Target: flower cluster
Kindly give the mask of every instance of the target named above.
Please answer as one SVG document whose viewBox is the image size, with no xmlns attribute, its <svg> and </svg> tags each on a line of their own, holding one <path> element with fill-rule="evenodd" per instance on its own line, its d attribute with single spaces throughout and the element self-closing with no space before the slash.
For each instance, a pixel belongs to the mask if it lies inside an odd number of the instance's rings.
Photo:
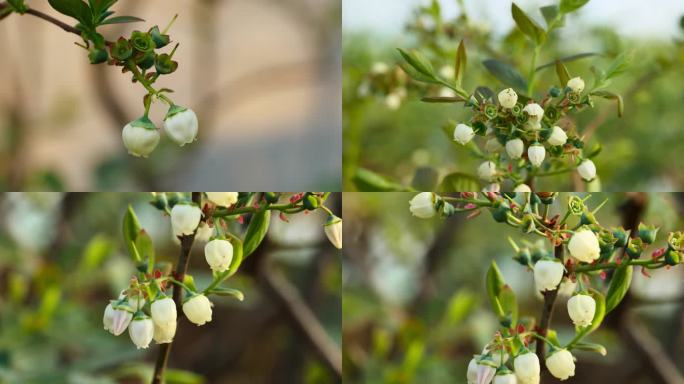
<svg viewBox="0 0 684 384">
<path fill-rule="evenodd" d="M 201 290 L 196 287 L 193 278 L 182 269 L 173 272 L 156 263 L 151 239 L 141 227 L 133 210 L 129 208 L 123 223 L 124 239 L 139 272 L 131 278 L 129 285 L 124 289 L 116 300 L 111 300 L 105 309 L 103 319 L 104 329 L 119 337 L 128 328 L 130 337 L 137 348 L 147 348 L 152 341 L 161 344 L 173 342 L 176 331 L 179 309 L 189 321 L 199 326 L 212 320 L 212 303 L 208 298 L 211 294 L 230 296 L 242 300 L 244 296 L 241 291 L 220 286 L 223 282 L 236 273 L 243 259 L 256 249 L 268 230 L 271 212 L 279 210 L 281 219 L 287 220 L 286 215 L 322 209 L 329 216 L 323 230 L 335 248 L 342 248 L 342 221 L 323 205 L 329 194 L 309 192 L 292 195 L 286 203 L 280 203 L 282 195 L 275 193 L 206 192 L 206 201 L 202 204 L 202 194 L 193 193 L 193 199 L 188 199 L 186 195 L 161 193 L 153 195 L 152 205 L 170 216 L 173 236 L 177 237 L 188 253 L 195 238 L 206 237 L 207 241 L 204 247 L 204 257 L 213 274 L 213 280 L 209 286 Z M 228 231 L 228 223 L 234 221 L 241 222 L 244 214 L 251 214 L 252 218 L 243 238 Z M 173 286 L 173 296 L 169 292 Z"/>
<path fill-rule="evenodd" d="M 575 359 L 571 352 L 577 348 L 606 354 L 604 346 L 583 341 L 589 334 L 599 328 L 604 317 L 621 302 L 631 283 L 632 269 L 639 268 L 648 277 L 648 270 L 673 267 L 680 264 L 684 253 L 684 232 L 670 232 L 666 244 L 649 253 L 648 248 L 656 243 L 659 229 L 643 223 L 631 231 L 620 227 L 604 227 L 596 218 L 596 214 L 607 201 L 590 210 L 586 203 L 590 196 L 583 199 L 575 195 L 570 195 L 564 212 L 554 216 L 549 215 L 550 206 L 557 201 L 558 193 L 461 193 L 455 196 L 442 196 L 429 192 L 421 192 L 409 200 L 409 210 L 416 217 L 427 219 L 437 216 L 447 217 L 465 211 L 469 218 L 488 210 L 495 221 L 520 229 L 523 233 L 540 236 L 543 240 L 532 244 L 523 239 L 522 245 L 508 238 L 515 252 L 513 259 L 532 272 L 535 289 L 544 299 L 546 308 L 552 308 L 556 298 L 567 298 L 566 311 L 576 330 L 574 339 L 562 344 L 551 327 L 540 328 L 534 319 L 519 319 L 515 295 L 510 286 L 506 285 L 496 263 L 492 262 L 487 275 L 487 292 L 501 327 L 483 353 L 475 356 L 468 367 L 468 382 L 480 384 L 495 383 L 540 383 L 540 359 L 544 359 L 546 367 L 553 376 L 561 380 L 567 379 L 575 374 Z M 550 312 L 543 312 L 538 324 L 548 324 Z M 528 345 L 536 342 L 536 353 L 529 352 Z M 613 271 L 610 281 L 606 283 L 607 271 Z M 547 251 L 545 242 L 553 247 L 553 251 Z"/>
</svg>

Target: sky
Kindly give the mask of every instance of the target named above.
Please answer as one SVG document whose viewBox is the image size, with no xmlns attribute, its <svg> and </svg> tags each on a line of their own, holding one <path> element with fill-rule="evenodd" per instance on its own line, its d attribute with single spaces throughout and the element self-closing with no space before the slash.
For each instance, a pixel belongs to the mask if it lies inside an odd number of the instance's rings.
<svg viewBox="0 0 684 384">
<path fill-rule="evenodd" d="M 592 0 L 578 12 L 578 19 L 573 26 L 598 24 L 612 26 L 624 36 L 669 39 L 682 34 L 679 28 L 679 20 L 684 14 L 684 0 Z M 429 0 L 343 0 L 343 27 L 345 31 L 370 31 L 390 38 L 401 33 L 404 23 L 417 5 L 429 3 Z M 471 18 L 487 24 L 495 34 L 503 34 L 512 27 L 513 21 L 510 15 L 510 0 L 465 0 L 467 10 Z M 541 21 L 541 15 L 535 10 L 541 6 L 558 3 L 558 0 L 517 0 L 516 3 L 527 12 Z M 455 0 L 441 0 L 443 11 L 449 18 L 459 13 Z"/>
</svg>

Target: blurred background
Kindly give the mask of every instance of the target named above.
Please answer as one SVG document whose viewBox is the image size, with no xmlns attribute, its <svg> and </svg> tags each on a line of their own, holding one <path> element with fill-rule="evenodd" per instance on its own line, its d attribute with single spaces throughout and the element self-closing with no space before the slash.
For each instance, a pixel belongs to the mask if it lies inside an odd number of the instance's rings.
<svg viewBox="0 0 684 384">
<path fill-rule="evenodd" d="M 135 270 L 123 243 L 120 224 L 129 203 L 133 206 L 143 227 L 153 239 L 158 260 L 176 262 L 179 246 L 171 234 L 170 220 L 149 204 L 150 194 L 114 193 L 0 193 L 0 324 L 0 384 L 67 383 L 71 384 L 148 383 L 159 347 L 153 342 L 148 350 L 137 350 L 126 332 L 117 338 L 102 328 L 103 309 L 128 283 Z M 243 263 L 238 273 L 224 284 L 244 291 L 243 303 L 228 297 L 210 296 L 214 304 L 212 321 L 199 328 L 181 318 L 170 356 L 167 384 L 220 383 L 340 383 L 341 367 L 341 267 L 338 251 L 329 244 L 322 227 L 327 217 L 317 212 L 290 216 L 290 224 L 273 217 L 269 233 L 259 249 Z M 207 286 L 212 279 L 203 254 L 204 243 L 198 240 L 194 243 L 189 270 L 199 287 Z M 328 206 L 341 216 L 341 195 L 332 194 Z"/>
<path fill-rule="evenodd" d="M 479 85 L 487 85 L 496 89 L 505 88 L 480 64 L 484 59 L 493 58 L 509 62 L 526 74 L 532 49 L 515 26 L 510 13 L 510 1 L 488 0 L 438 0 L 436 8 L 431 0 L 379 1 L 345 0 L 343 4 L 343 182 L 345 190 L 368 190 L 354 180 L 360 169 L 370 170 L 404 186 L 423 180 L 417 170 L 433 169 L 442 177 L 453 172 L 474 174 L 478 163 L 440 129 L 449 120 L 462 121 L 470 115 L 460 104 L 429 104 L 418 101 L 425 95 L 438 96 L 442 90 L 406 81 L 403 72 L 395 65 L 401 61 L 395 48 L 418 49 L 428 57 L 437 70 L 452 67 L 458 42 L 464 38 L 469 59 L 464 80 L 466 90 L 472 91 Z M 684 187 L 684 175 L 677 161 L 684 146 L 682 124 L 684 113 L 680 105 L 684 97 L 684 75 L 680 69 L 684 62 L 684 3 L 676 0 L 660 0 L 652 4 L 637 0 L 620 1 L 592 0 L 578 11 L 566 17 L 566 26 L 553 34 L 545 44 L 539 63 L 551 62 L 557 58 L 585 52 L 602 54 L 567 63 L 570 73 L 591 82 L 593 78 L 590 67 L 606 68 L 615 56 L 624 51 L 634 50 L 634 59 L 626 73 L 615 79 L 609 89 L 623 95 L 626 115 L 618 119 L 614 102 L 596 98 L 595 107 L 574 115 L 578 127 L 591 137 L 586 146 L 591 149 L 599 142 L 604 148 L 595 161 L 604 191 L 681 191 Z M 540 190 L 581 190 L 583 183 L 564 175 L 541 179 Z M 544 26 L 539 8 L 559 1 L 521 0 L 515 2 Z M 541 91 L 557 81 L 552 68 L 540 73 L 538 84 Z"/>
<path fill-rule="evenodd" d="M 180 63 L 179 70 L 159 81 L 159 87 L 174 88 L 173 101 L 196 110 L 200 121 L 199 141 L 181 149 L 166 137 L 149 160 L 140 160 L 127 155 L 121 141 L 121 130 L 125 124 L 143 114 L 143 88 L 110 66 L 90 66 L 85 51 L 74 45 L 79 38 L 35 17 L 12 15 L 0 22 L 0 74 L 0 190 L 65 190 L 74 191 L 187 190 L 190 185 L 206 190 L 263 190 L 340 190 L 341 148 L 340 67 L 341 0 L 147 0 L 121 0 L 112 8 L 120 15 L 136 15 L 147 22 L 103 27 L 104 36 L 113 40 L 136 29 L 146 29 L 158 24 L 163 29 L 176 13 L 180 16 L 171 29 L 172 40 L 181 44 L 174 58 Z M 28 0 L 30 6 L 66 21 L 44 1 Z M 152 111 L 153 120 L 160 126 L 166 110 L 157 102 Z"/>
<path fill-rule="evenodd" d="M 509 235 L 519 244 L 525 239 L 533 243 L 540 237 L 523 234 L 514 228 L 496 224 L 488 212 L 467 221 L 462 214 L 448 219 L 421 220 L 410 215 L 408 202 L 414 195 L 409 193 L 344 193 L 345 237 L 343 264 L 343 333 L 344 383 L 465 383 L 467 365 L 473 355 L 480 353 L 498 327 L 498 322 L 490 307 L 485 288 L 485 274 L 492 260 L 496 261 L 506 282 L 515 291 L 520 307 L 520 316 L 540 316 L 543 300 L 534 293 L 532 273 L 511 258 L 516 254 L 506 239 Z M 630 384 L 681 383 L 684 371 L 684 268 L 653 270 L 650 279 L 635 269 L 630 291 L 619 307 L 608 315 L 600 329 L 588 337 L 588 341 L 602 343 L 607 349 L 607 356 L 578 352 L 576 375 L 568 383 L 603 383 L 610 382 Z M 588 205 L 593 208 L 609 197 L 609 201 L 595 216 L 603 226 L 632 226 L 641 221 L 661 227 L 656 247 L 664 245 L 667 232 L 684 228 L 684 194 L 616 194 L 591 194 Z M 562 343 L 573 338 L 574 329 L 567 314 L 565 301 L 558 301 L 551 326 L 557 330 Z M 569 194 L 561 193 L 552 207 L 552 215 L 565 208 Z M 551 377 L 542 377 L 542 383 L 559 382 Z"/>
</svg>

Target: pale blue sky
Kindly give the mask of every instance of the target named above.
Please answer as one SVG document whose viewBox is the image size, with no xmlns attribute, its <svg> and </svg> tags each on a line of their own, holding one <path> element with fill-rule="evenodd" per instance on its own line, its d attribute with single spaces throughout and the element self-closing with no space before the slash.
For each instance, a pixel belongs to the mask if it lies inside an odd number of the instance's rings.
<svg viewBox="0 0 684 384">
<path fill-rule="evenodd" d="M 679 20 L 684 13 L 684 0 L 593 0 L 578 12 L 578 20 L 570 23 L 570 28 L 588 24 L 598 24 L 612 26 L 625 35 L 667 39 L 680 35 Z M 343 27 L 345 31 L 360 30 L 375 32 L 391 39 L 401 33 L 405 20 L 411 15 L 411 11 L 419 4 L 429 3 L 429 0 L 343 0 Z M 512 27 L 513 22 L 510 16 L 510 0 L 465 0 L 466 6 L 471 17 L 488 25 L 497 34 L 503 33 Z M 541 21 L 541 15 L 535 11 L 540 6 L 557 3 L 557 0 L 516 0 L 517 4 Z M 452 16 L 458 12 L 455 0 L 441 0 L 442 8 L 447 15 Z"/>
</svg>

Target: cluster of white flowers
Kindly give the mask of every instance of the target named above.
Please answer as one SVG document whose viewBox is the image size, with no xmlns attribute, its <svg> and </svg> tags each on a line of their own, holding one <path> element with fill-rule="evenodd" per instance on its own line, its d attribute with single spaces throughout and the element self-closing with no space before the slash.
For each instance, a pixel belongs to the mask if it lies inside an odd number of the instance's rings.
<svg viewBox="0 0 684 384">
<path fill-rule="evenodd" d="M 152 121 L 146 115 L 140 118 L 127 124 L 122 131 L 122 138 L 125 146 L 130 154 L 137 157 L 148 157 L 156 148 L 160 140 L 160 135 L 159 131 Z M 174 105 L 169 110 L 164 120 L 164 128 L 166 132 L 172 140 L 182 147 L 186 144 L 193 142 L 196 138 L 198 133 L 198 118 L 194 111 L 187 108 Z"/>
<path fill-rule="evenodd" d="M 520 160 L 525 152 L 530 165 L 535 168 L 541 167 L 547 156 L 548 147 L 561 147 L 566 145 L 568 141 L 568 135 L 564 129 L 557 125 L 542 127 L 545 111 L 540 104 L 532 102 L 522 107 L 518 104 L 518 94 L 511 88 L 501 90 L 497 97 L 499 105 L 509 117 L 514 108 L 518 108 L 515 113 L 524 113 L 527 117 L 525 123 L 517 130 L 523 136 L 512 135 L 503 142 L 501 137 L 495 135 L 496 128 L 491 127 L 487 128 L 485 149 L 486 153 L 490 155 L 490 159 L 481 164 L 478 170 L 478 175 L 484 182 L 493 183 L 501 173 L 497 171 L 499 152 L 504 151 L 510 160 Z M 459 122 L 454 129 L 453 138 L 458 144 L 465 145 L 471 142 L 476 135 L 475 129 L 467 124 Z M 577 167 L 577 171 L 583 180 L 590 181 L 596 177 L 596 168 L 591 159 L 583 159 Z M 567 84 L 568 90 L 576 94 L 581 93 L 584 89 L 584 82 L 579 76 L 569 80 Z M 541 135 L 542 129 L 548 129 L 547 135 Z"/>
<path fill-rule="evenodd" d="M 513 371 L 506 365 L 509 359 L 508 354 L 503 354 L 503 358 L 499 352 L 490 353 L 485 349 L 482 355 L 477 355 L 469 362 L 467 370 L 467 384 L 540 384 L 541 365 L 538 356 L 525 348 L 513 359 Z M 574 375 L 575 371 L 574 357 L 568 350 L 556 348 L 547 355 L 545 360 L 546 366 L 551 374 L 560 380 L 565 380 Z"/>
<path fill-rule="evenodd" d="M 147 301 L 140 296 L 127 297 L 123 291 L 118 300 L 112 300 L 105 309 L 103 319 L 104 329 L 117 336 L 121 335 L 127 328 L 131 339 L 138 349 L 147 348 L 153 339 L 159 344 L 171 342 L 175 334 L 177 316 L 175 302 L 169 297 L 161 296 L 149 305 L 150 316 L 143 312 Z"/>
</svg>

